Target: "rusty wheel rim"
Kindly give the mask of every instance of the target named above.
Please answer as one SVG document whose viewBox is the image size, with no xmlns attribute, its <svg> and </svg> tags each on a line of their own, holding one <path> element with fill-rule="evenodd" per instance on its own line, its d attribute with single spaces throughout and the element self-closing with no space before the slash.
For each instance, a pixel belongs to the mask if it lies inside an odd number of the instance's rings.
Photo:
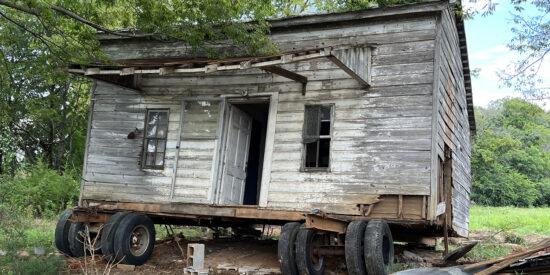
<svg viewBox="0 0 550 275">
<path fill-rule="evenodd" d="M 129 244 L 130 252 L 135 256 L 140 256 L 144 254 L 147 250 L 149 243 L 150 233 L 148 228 L 142 225 L 137 225 L 139 226 L 134 227 L 130 235 L 130 240 Z"/>
</svg>

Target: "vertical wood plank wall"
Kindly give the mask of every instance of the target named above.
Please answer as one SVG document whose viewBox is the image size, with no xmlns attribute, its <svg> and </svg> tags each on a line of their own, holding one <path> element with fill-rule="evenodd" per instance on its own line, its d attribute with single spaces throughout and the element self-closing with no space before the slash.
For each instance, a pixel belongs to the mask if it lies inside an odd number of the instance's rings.
<svg viewBox="0 0 550 275">
<path fill-rule="evenodd" d="M 358 82 L 327 59 L 283 65 L 285 69 L 300 73 L 309 79 L 305 97 L 301 93 L 301 84 L 256 69 L 187 76 L 182 75 L 166 76 L 144 75 L 141 83 L 142 93 L 99 82 L 94 97 L 95 102 L 83 195 L 83 199 L 168 202 L 182 101 L 185 97 L 216 97 L 232 94 L 278 92 L 279 96 L 267 205 L 271 209 L 304 210 L 320 209 L 326 212 L 344 214 L 360 214 L 356 204 L 366 203 L 375 194 L 431 195 L 432 108 L 436 14 L 361 22 L 350 25 L 326 25 L 322 27 L 274 31 L 270 36 L 282 51 L 301 50 L 346 44 L 369 43 L 372 47 L 372 87 L 363 89 Z M 467 205 L 462 200 L 469 195 L 469 141 L 465 99 L 457 35 L 449 14 L 443 24 L 446 40 L 441 46 L 443 62 L 434 72 L 442 75 L 439 89 L 441 105 L 438 121 L 438 153 L 443 150 L 443 140 L 450 142 L 456 159 L 453 196 L 458 206 L 452 210 L 458 228 L 467 220 Z M 211 190 L 211 172 L 215 141 L 211 140 L 181 142 L 174 201 L 208 203 Z M 300 172 L 303 151 L 301 137 L 305 104 L 318 104 L 331 103 L 335 105 L 331 149 L 331 172 Z M 170 112 L 167 150 L 164 170 L 141 170 L 139 164 L 142 147 L 145 112 L 146 108 L 169 108 Z M 116 59 L 145 57 L 153 58 L 169 51 L 166 44 L 125 41 L 123 43 L 109 42 L 102 47 Z M 138 128 L 136 139 L 127 139 L 127 134 Z"/>
<path fill-rule="evenodd" d="M 470 167 L 471 147 L 465 88 L 458 34 L 456 29 L 454 17 L 449 10 L 443 10 L 441 19 L 442 35 L 440 49 L 439 84 L 437 127 L 437 155 L 443 160 L 444 145 L 446 144 L 451 148 L 453 161 L 452 174 L 452 216 L 453 228 L 460 236 L 467 236 L 469 225 L 469 207 L 471 183 Z"/>
</svg>

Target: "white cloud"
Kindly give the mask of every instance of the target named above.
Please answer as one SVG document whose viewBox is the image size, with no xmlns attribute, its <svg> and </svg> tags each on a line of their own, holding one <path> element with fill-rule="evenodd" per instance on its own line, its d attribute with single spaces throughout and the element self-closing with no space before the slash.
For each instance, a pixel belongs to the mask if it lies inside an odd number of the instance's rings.
<svg viewBox="0 0 550 275">
<path fill-rule="evenodd" d="M 469 54 L 469 58 L 471 59 L 480 60 L 487 60 L 492 58 L 498 55 L 500 55 L 504 53 L 509 53 L 510 49 L 505 45 L 498 45 L 492 48 L 480 51 Z"/>
</svg>

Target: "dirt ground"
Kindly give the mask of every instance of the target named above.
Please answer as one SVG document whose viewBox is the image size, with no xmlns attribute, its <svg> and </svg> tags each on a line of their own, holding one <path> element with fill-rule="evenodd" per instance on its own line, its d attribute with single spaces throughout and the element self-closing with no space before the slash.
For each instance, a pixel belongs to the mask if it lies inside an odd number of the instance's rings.
<svg viewBox="0 0 550 275">
<path fill-rule="evenodd" d="M 214 240 L 200 240 L 188 241 L 182 238 L 177 242 L 173 239 L 157 241 L 151 259 L 141 266 L 128 266 L 112 267 L 110 274 L 183 274 L 183 270 L 187 265 L 185 255 L 188 243 L 205 243 L 205 268 L 209 268 L 210 274 L 280 274 L 277 259 L 277 240 L 268 240 L 221 238 Z M 410 265 L 416 267 L 429 267 L 442 258 L 442 251 L 435 251 L 433 247 L 412 246 L 396 244 L 395 249 L 396 261 L 402 265 Z M 510 237 L 498 232 L 488 231 L 478 231 L 472 232 L 469 239 L 451 239 L 451 244 L 460 245 L 475 240 L 483 242 L 495 242 L 511 246 L 515 249 L 524 249 L 519 245 L 506 242 Z M 344 257 L 333 257 L 328 259 L 327 266 L 325 274 L 347 274 Z M 84 259 L 69 259 L 69 266 L 73 274 L 83 274 Z M 91 271 L 100 274 L 109 267 L 99 256 L 95 256 L 95 267 L 99 272 Z M 524 239 L 528 246 L 545 238 L 545 236 L 534 235 Z M 459 261 L 460 264 L 475 262 L 473 259 L 464 258 Z M 87 266 L 94 266 L 88 257 Z"/>
</svg>

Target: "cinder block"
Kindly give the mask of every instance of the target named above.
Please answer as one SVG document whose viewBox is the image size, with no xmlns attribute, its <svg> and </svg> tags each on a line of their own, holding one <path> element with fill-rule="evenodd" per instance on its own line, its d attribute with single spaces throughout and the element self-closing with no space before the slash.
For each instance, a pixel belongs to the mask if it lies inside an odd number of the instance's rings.
<svg viewBox="0 0 550 275">
<path fill-rule="evenodd" d="M 187 267 L 196 270 L 202 270 L 204 267 L 204 256 L 205 246 L 204 244 L 190 243 L 187 247 Z"/>
<path fill-rule="evenodd" d="M 196 270 L 192 268 L 184 268 L 184 274 L 199 275 L 207 275 L 209 274 L 209 270 L 208 269 L 204 269 Z"/>
</svg>

